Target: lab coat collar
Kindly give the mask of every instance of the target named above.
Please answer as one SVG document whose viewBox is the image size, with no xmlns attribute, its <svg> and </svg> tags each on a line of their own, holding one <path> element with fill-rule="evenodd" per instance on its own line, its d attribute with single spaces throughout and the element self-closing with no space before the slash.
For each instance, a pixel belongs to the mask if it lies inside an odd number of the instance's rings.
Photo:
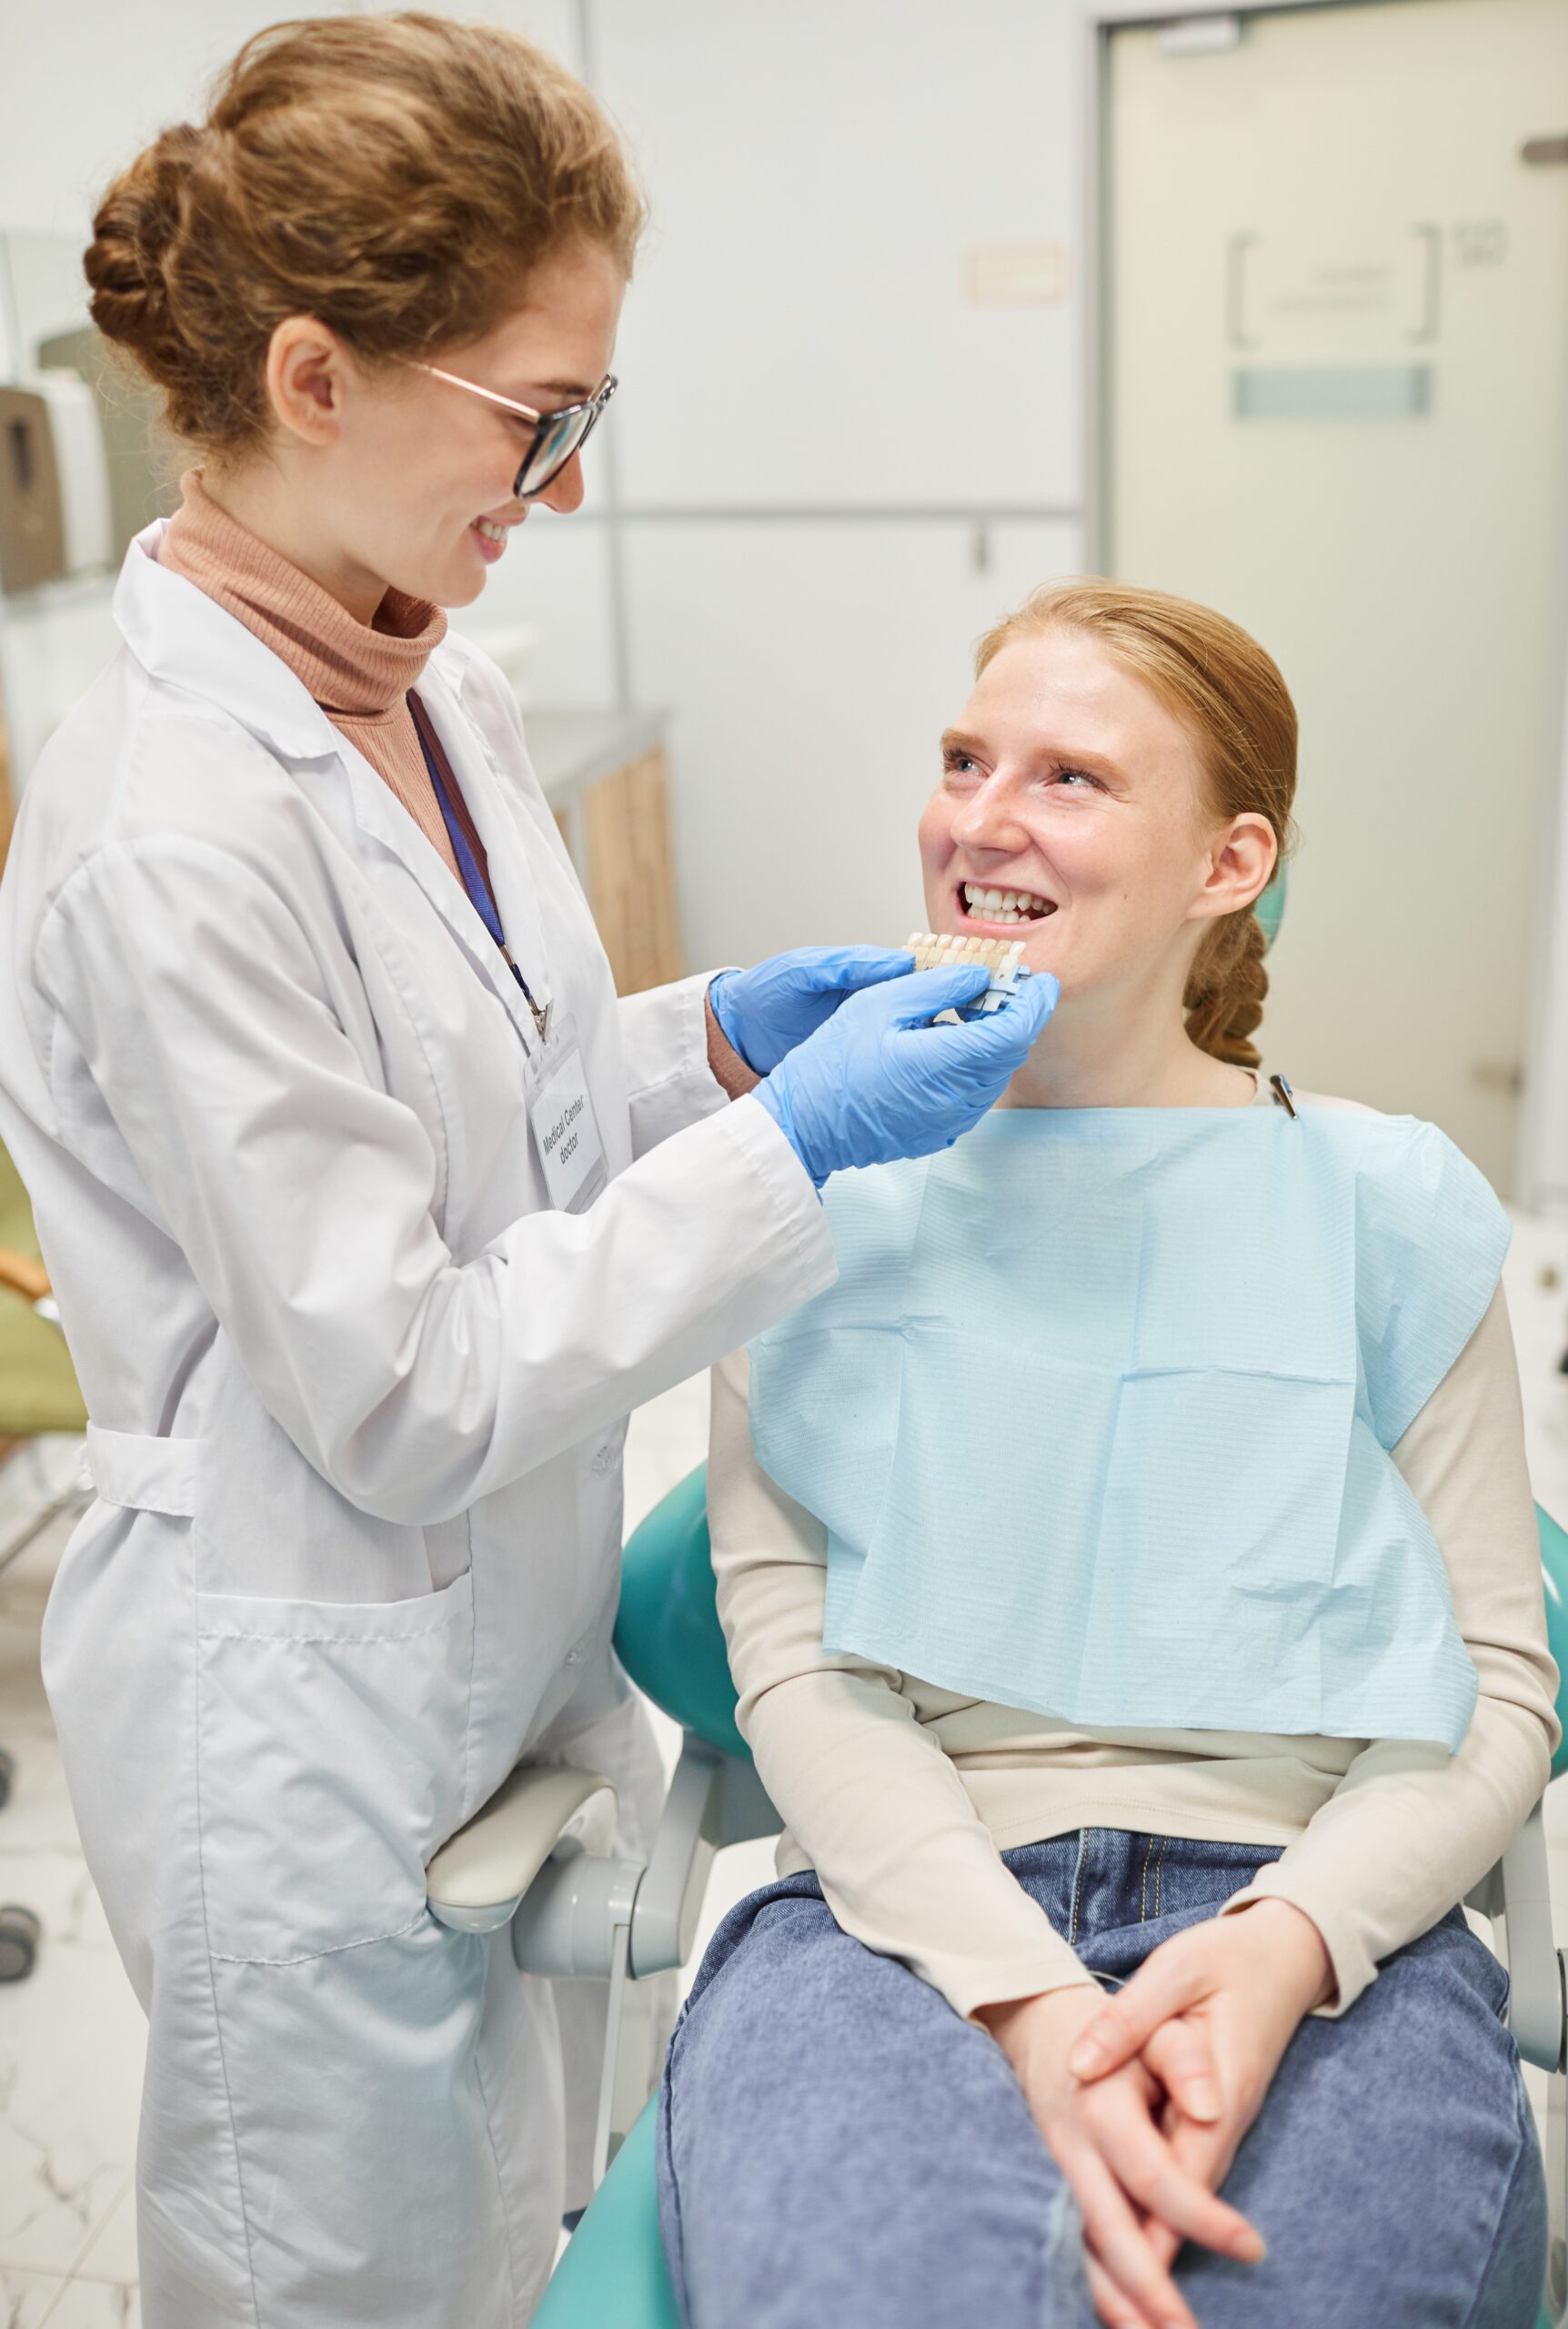
<svg viewBox="0 0 1568 2329">
<path fill-rule="evenodd" d="M 114 617 L 133 654 L 153 678 L 212 703 L 236 721 L 273 751 L 298 761 L 334 757 L 347 749 L 344 740 L 287 664 L 241 622 L 187 579 L 159 563 L 158 552 L 168 521 L 161 519 L 135 537 L 127 551 L 114 597 Z"/>
<path fill-rule="evenodd" d="M 187 579 L 159 564 L 157 552 L 168 522 L 160 519 L 133 539 L 113 600 L 116 620 L 133 654 L 153 678 L 212 704 L 255 736 L 273 756 L 289 763 L 336 762 L 347 772 L 355 821 L 361 830 L 398 859 L 426 893 L 502 1001 L 530 1049 L 539 1040 L 528 1003 L 459 881 L 369 763 L 332 723 L 288 665 L 243 624 Z M 541 1008 L 551 1000 L 537 892 L 473 721 L 458 711 L 467 670 L 467 656 L 442 644 L 432 657 L 419 685 L 486 850 L 508 946 Z"/>
</svg>

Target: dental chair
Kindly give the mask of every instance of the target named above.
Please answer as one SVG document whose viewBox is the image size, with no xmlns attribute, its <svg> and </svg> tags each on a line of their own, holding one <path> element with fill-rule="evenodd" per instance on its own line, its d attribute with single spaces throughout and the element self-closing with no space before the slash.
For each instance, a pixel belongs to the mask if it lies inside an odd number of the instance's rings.
<svg viewBox="0 0 1568 2329">
<path fill-rule="evenodd" d="M 428 1903 L 437 1919 L 461 1931 L 489 1931 L 509 1922 L 515 1960 L 527 1972 L 608 1976 L 609 2025 L 596 2130 L 594 2196 L 535 2314 L 535 2329 L 680 2329 L 657 2223 L 653 2080 L 620 2042 L 627 1984 L 684 1962 L 692 1951 L 709 1872 L 719 1848 L 780 1830 L 734 1721 L 735 1696 L 716 1605 L 706 1513 L 705 1474 L 700 1468 L 668 1495 L 627 1545 L 615 1648 L 636 1685 L 683 1729 L 682 1750 L 647 1865 L 615 1860 L 608 1850 L 615 1800 L 607 1782 L 591 1772 L 519 1767 L 487 1805 L 434 1857 L 428 1870 Z M 1541 1805 L 1466 1904 L 1490 1919 L 1511 1971 L 1510 2027 L 1523 2058 L 1551 2074 L 1547 2165 L 1553 2237 L 1538 2329 L 1568 2329 L 1564 2228 L 1568 2216 L 1567 2076 L 1563 1955 L 1554 1947 Z M 1568 1673 L 1568 1535 L 1543 1512 L 1538 1515 L 1550 1643 L 1561 1670 Z M 1568 1739 L 1553 1762 L 1553 1777 L 1568 1769 Z M 1568 1732 L 1568 1685 L 1558 1704 Z"/>
</svg>

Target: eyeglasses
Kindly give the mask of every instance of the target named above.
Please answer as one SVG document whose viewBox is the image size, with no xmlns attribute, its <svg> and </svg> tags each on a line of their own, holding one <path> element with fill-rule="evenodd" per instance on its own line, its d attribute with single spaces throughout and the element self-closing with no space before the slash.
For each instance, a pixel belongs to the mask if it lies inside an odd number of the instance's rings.
<svg viewBox="0 0 1568 2329">
<path fill-rule="evenodd" d="M 615 376 L 608 374 L 592 397 L 544 413 L 428 364 L 416 363 L 414 367 L 442 381 L 465 389 L 498 407 L 535 424 L 534 434 L 514 481 L 513 496 L 519 500 L 533 498 L 545 489 L 585 443 L 618 386 Z"/>
</svg>

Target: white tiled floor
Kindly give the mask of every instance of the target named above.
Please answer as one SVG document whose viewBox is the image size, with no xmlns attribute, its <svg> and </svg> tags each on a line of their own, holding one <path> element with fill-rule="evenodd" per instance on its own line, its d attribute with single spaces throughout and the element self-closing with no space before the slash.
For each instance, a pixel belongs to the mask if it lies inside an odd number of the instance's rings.
<svg viewBox="0 0 1568 2329">
<path fill-rule="evenodd" d="M 0 1987 L 0 2329 L 137 2329 L 134 2204 L 130 2187 L 145 2030 L 81 1858 L 37 1668 L 37 1639 L 45 1600 L 69 1522 L 53 1527 L 0 1577 L 0 1739 L 16 1757 L 15 1792 L 0 1815 L 0 1900 L 26 1903 L 44 1920 L 45 1938 L 35 1974 L 24 1983 Z M 1568 1377 L 1556 1371 L 1568 1342 L 1568 1226 L 1521 1222 L 1507 1276 L 1525 1389 L 1526 1423 L 1536 1495 L 1568 1525 Z M 626 1455 L 628 1527 L 704 1457 L 707 1427 L 707 1384 L 699 1378 L 652 1404 L 634 1418 Z M 0 1546 L 45 1494 L 75 1470 L 75 1451 L 68 1443 L 41 1443 L 36 1454 L 0 1475 Z M 771 1844 L 763 1841 L 721 1854 L 709 1890 L 701 1941 L 731 1903 L 771 1874 Z M 1568 1787 L 1548 1795 L 1548 1817 L 1561 1941 L 1568 1935 Z M 678 1733 L 661 1719 L 661 1739 L 672 1761 Z"/>
</svg>

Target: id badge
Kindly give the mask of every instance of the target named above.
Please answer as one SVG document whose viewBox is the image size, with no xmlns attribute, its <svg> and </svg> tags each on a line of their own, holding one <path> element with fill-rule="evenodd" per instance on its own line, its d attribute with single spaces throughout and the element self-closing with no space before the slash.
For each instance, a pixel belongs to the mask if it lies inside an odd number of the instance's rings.
<svg viewBox="0 0 1568 2329">
<path fill-rule="evenodd" d="M 530 1055 L 526 1074 L 527 1104 L 535 1142 L 553 1208 L 578 1214 L 587 1209 L 608 1185 L 608 1168 L 576 1033 L 570 1019 L 559 1019 L 544 1046 Z"/>
</svg>

